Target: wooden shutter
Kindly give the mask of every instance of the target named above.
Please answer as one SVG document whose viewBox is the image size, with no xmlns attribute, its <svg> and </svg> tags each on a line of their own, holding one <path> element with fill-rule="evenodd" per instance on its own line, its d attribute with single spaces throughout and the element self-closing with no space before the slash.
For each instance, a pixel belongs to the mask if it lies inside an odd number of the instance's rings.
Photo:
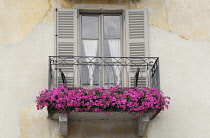
<svg viewBox="0 0 210 138">
<path fill-rule="evenodd" d="M 55 26 L 55 30 L 56 36 L 55 34 L 56 42 L 56 56 L 77 56 L 77 10 L 75 9 L 56 9 L 55 16 L 55 20 L 56 24 Z M 57 68 L 57 86 L 60 86 L 62 83 L 61 73 L 60 73 L 59 69 L 61 69 L 65 75 L 68 86 L 70 86 L 74 85 L 74 78 L 76 78 L 76 72 L 74 67 L 73 66 L 65 65 L 58 65 Z M 71 59 L 68 58 L 68 60 L 65 59 L 65 63 L 69 63 L 72 64 L 74 63 L 74 59 L 73 58 Z M 63 60 L 59 58 L 58 58 L 58 60 Z"/>
<path fill-rule="evenodd" d="M 126 53 L 128 57 L 143 57 L 148 56 L 148 32 L 147 13 L 147 9 L 130 9 L 125 11 L 125 15 L 126 31 Z M 140 70 L 139 77 L 138 86 L 142 87 L 146 87 L 148 86 L 147 79 L 148 81 L 146 66 L 140 66 Z M 134 66 L 136 67 L 130 67 L 128 72 L 129 86 L 132 87 L 134 86 L 135 73 L 138 67 Z M 132 62 L 134 62 L 136 64 L 145 64 L 141 61 L 143 60 L 136 59 L 133 59 Z"/>
</svg>

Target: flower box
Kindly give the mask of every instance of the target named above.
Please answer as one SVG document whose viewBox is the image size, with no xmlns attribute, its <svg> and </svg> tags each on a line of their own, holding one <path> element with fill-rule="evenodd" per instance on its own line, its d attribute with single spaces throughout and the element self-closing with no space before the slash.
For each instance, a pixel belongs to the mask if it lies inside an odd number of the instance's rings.
<svg viewBox="0 0 210 138">
<path fill-rule="evenodd" d="M 122 120 L 137 119 L 141 115 L 135 112 L 129 112 L 131 113 L 125 112 L 117 112 L 115 111 L 106 113 L 106 114 L 103 112 L 78 112 L 72 113 L 69 115 L 66 114 L 59 111 L 55 109 L 47 109 L 48 111 L 48 118 L 52 120 L 58 120 L 60 114 L 66 115 L 70 120 L 111 120 L 109 119 L 118 120 Z M 154 119 L 155 115 L 151 112 L 149 114 L 148 112 L 149 118 L 150 120 Z M 146 114 L 145 112 L 144 114 Z"/>
<path fill-rule="evenodd" d="M 152 119 L 161 111 L 168 107 L 170 97 L 165 97 L 161 91 L 153 88 L 138 88 L 131 89 L 125 88 L 123 89 L 118 86 L 112 87 L 106 88 L 108 89 L 103 88 L 85 89 L 81 88 L 73 89 L 66 89 L 64 85 L 60 88 L 55 88 L 51 91 L 45 90 L 41 91 L 36 101 L 37 105 L 37 109 L 39 110 L 46 106 L 48 110 L 49 118 L 52 119 L 58 119 L 60 123 L 60 129 L 61 135 L 67 135 L 68 129 L 68 119 L 78 119 L 82 120 L 87 119 L 100 119 L 104 120 L 112 118 L 117 119 L 129 119 L 127 118 L 137 119 L 138 123 L 138 136 L 144 136 L 148 122 Z M 98 111 L 98 114 L 94 113 Z"/>
</svg>

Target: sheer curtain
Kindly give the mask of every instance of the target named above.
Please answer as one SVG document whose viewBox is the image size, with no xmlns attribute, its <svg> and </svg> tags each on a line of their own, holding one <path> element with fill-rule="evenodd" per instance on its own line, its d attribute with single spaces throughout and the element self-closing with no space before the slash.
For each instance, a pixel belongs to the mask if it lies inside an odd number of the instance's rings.
<svg viewBox="0 0 210 138">
<path fill-rule="evenodd" d="M 112 58 L 113 57 L 120 57 L 121 55 L 121 54 L 120 50 L 121 52 L 120 47 L 120 40 L 118 39 L 110 39 L 112 40 L 108 40 L 110 51 Z M 117 79 L 117 83 L 119 86 L 120 82 L 120 66 L 114 66 L 114 69 L 116 73 Z M 112 59 L 113 62 L 120 61 L 119 59 L 121 58 L 119 58 L 113 59 L 113 58 Z"/>
<path fill-rule="evenodd" d="M 85 56 L 91 56 L 95 57 L 97 54 L 97 52 L 98 40 L 83 40 L 84 48 Z M 94 66 L 95 68 L 94 64 L 92 65 L 88 65 L 89 76 L 90 82 L 90 86 L 93 86 L 93 78 Z M 85 60 L 87 60 L 87 62 L 95 62 L 96 59 L 94 58 L 89 58 Z"/>
</svg>

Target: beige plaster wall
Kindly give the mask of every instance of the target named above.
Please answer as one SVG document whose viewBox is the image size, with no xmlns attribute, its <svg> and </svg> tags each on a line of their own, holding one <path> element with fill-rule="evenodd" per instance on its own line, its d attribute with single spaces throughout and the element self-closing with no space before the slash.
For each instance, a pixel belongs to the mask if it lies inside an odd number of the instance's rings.
<svg viewBox="0 0 210 138">
<path fill-rule="evenodd" d="M 38 24 L 30 33 L 30 34 L 21 41 L 14 45 L 9 46 L 0 49 L 0 84 L 1 88 L 0 93 L 0 122 L 1 120 L 0 129 L 0 138 L 16 138 L 20 136 L 20 108 L 29 102 L 33 102 L 38 93 L 41 89 L 47 88 L 47 73 L 48 55 L 53 55 L 53 50 L 54 38 L 52 34 L 54 33 L 54 26 L 51 22 L 50 24 Z M 31 127 L 37 128 L 36 124 L 30 124 Z"/>
<path fill-rule="evenodd" d="M 178 33 L 181 38 L 186 39 L 201 40 L 205 40 L 209 41 L 210 39 L 210 26 L 209 28 L 210 18 L 208 18 L 208 17 L 210 13 L 210 1 L 208 0 L 201 1 L 195 0 L 142 0 L 142 2 L 138 3 L 137 4 L 137 8 L 142 8 L 146 7 L 149 9 L 150 17 L 149 15 L 150 26 L 154 26 L 173 32 Z"/>
<path fill-rule="evenodd" d="M 48 2 L 48 0 L 1 0 L 0 5 L 2 5 L 0 11 L 1 20 L 0 21 L 0 46 L 4 46 L 15 43 L 21 40 L 28 35 L 37 24 L 40 23 L 41 19 L 45 16 L 46 12 L 49 10 L 50 6 Z"/>
<path fill-rule="evenodd" d="M 159 56 L 160 58 L 161 89 L 167 94 L 171 96 L 171 102 L 170 109 L 166 111 L 161 113 L 157 118 L 150 123 L 148 138 L 206 138 L 210 137 L 209 129 L 210 117 L 209 119 L 210 112 L 209 108 L 210 106 L 210 102 L 208 99 L 209 95 L 210 83 L 210 75 L 209 71 L 210 65 L 210 41 L 185 40 L 179 37 L 179 34 L 170 32 L 156 27 L 149 27 L 150 37 L 150 56 Z"/>
<path fill-rule="evenodd" d="M 124 5 L 130 8 L 148 8 L 149 14 L 149 36 L 150 56 L 156 56 L 160 57 L 161 88 L 168 95 L 172 97 L 170 109 L 158 115 L 156 119 L 151 122 L 148 128 L 147 138 L 209 138 L 210 136 L 210 121 L 209 117 L 210 113 L 210 103 L 208 99 L 210 95 L 208 91 L 210 88 L 210 75 L 209 71 L 210 65 L 210 25 L 209 27 L 210 19 L 210 0 L 199 1 L 195 0 L 142 0 L 138 1 L 122 0 L 73 0 L 69 1 L 57 0 L 1 0 L 0 3 L 0 67 L 0 84 L 1 88 L 0 93 L 0 137 L 4 138 L 35 138 L 40 137 L 49 138 L 58 137 L 58 127 L 57 122 L 48 120 L 46 110 L 40 111 L 36 111 L 34 104 L 35 97 L 40 90 L 47 88 L 47 74 L 48 56 L 54 54 L 54 8 L 73 8 L 75 4 L 101 4 Z M 77 127 L 84 124 L 84 122 L 71 122 Z M 130 122 L 130 127 L 134 128 L 134 122 Z M 133 128 L 127 136 L 134 134 Z M 109 137 L 102 131 L 100 131 L 104 137 Z M 107 121 L 103 123 L 107 126 Z"/>
</svg>

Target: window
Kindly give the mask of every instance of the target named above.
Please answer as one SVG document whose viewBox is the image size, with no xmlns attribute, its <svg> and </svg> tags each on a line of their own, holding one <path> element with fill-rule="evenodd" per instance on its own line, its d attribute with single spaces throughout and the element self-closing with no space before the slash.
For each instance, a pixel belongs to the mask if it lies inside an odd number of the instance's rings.
<svg viewBox="0 0 210 138">
<path fill-rule="evenodd" d="M 80 17 L 80 21 L 81 23 L 80 28 L 81 32 L 80 39 L 80 50 L 79 54 L 82 56 L 105 57 L 121 57 L 122 55 L 122 15 L 118 14 L 81 14 Z M 82 66 L 82 85 L 99 85 L 99 81 L 104 81 L 104 85 L 106 86 L 111 85 L 115 85 L 117 84 L 120 85 L 120 78 L 122 78 L 120 74 L 120 67 L 107 66 L 102 70 L 103 74 L 103 76 L 107 76 L 105 77 L 99 77 L 99 68 L 93 65 Z M 90 59 L 90 58 L 86 60 L 91 60 L 94 62 L 100 62 L 98 61 L 94 61 L 98 59 Z M 114 78 L 118 78 L 118 83 L 116 80 L 116 84 L 114 79 Z M 109 62 L 116 62 L 116 61 L 112 61 L 110 58 Z M 121 61 L 119 60 L 118 60 L 119 63 Z"/>
<path fill-rule="evenodd" d="M 82 50 L 81 55 L 84 56 L 106 56 L 104 57 L 113 56 L 118 56 L 118 57 L 122 55 L 121 49 L 122 45 L 122 15 L 100 14 L 98 15 L 81 15 L 81 40 Z M 111 52 L 116 50 L 119 51 L 115 53 L 111 53 Z M 89 49 L 91 46 L 91 50 Z"/>
<path fill-rule="evenodd" d="M 123 56 L 130 57 L 140 57 L 147 56 L 148 50 L 147 18 L 147 9 L 133 9 L 125 10 L 125 15 L 121 13 L 99 13 L 95 12 L 91 13 L 79 13 L 77 9 L 56 9 L 56 33 L 55 37 L 56 47 L 56 56 L 89 56 L 96 57 L 94 56 L 105 57 L 119 57 Z M 92 57 L 92 65 L 88 65 L 83 67 L 79 77 L 67 72 L 69 71 L 64 72 L 65 76 L 69 76 L 69 80 L 80 85 L 91 85 L 95 86 L 100 85 L 113 85 L 122 83 L 122 72 L 120 68 L 108 67 L 104 68 L 102 71 L 93 64 L 99 62 Z M 128 75 L 129 83 L 133 80 L 132 76 Z M 117 83 L 114 84 L 113 75 L 116 78 L 118 78 Z M 122 62 L 119 60 L 111 61 L 111 58 L 109 62 Z M 82 62 L 87 62 L 87 60 L 83 60 Z"/>
</svg>

